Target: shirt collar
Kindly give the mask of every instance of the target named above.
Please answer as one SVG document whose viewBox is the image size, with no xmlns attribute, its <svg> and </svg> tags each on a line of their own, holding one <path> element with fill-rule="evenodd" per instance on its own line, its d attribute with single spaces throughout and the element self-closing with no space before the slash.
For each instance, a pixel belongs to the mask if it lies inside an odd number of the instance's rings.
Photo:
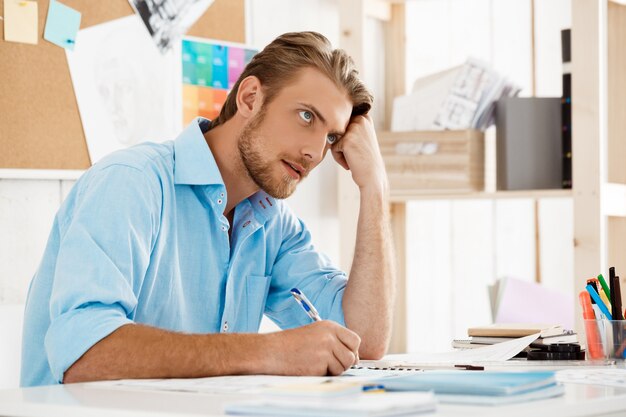
<svg viewBox="0 0 626 417">
<path fill-rule="evenodd" d="M 209 120 L 201 117 L 196 117 L 174 141 L 174 183 L 178 184 L 201 185 L 222 184 L 224 183 L 213 155 L 203 135 L 209 128 Z"/>
<path fill-rule="evenodd" d="M 175 158 L 174 171 L 174 184 L 205 185 L 213 184 L 224 185 L 222 178 L 212 153 L 203 135 L 207 132 L 210 126 L 209 120 L 201 117 L 196 117 L 177 138 L 174 143 L 174 154 Z M 261 189 L 247 199 L 255 212 L 260 216 L 259 221 L 264 222 L 279 212 L 278 207 L 278 201 Z"/>
<path fill-rule="evenodd" d="M 277 200 L 272 197 L 263 190 L 260 190 L 248 198 L 248 200 L 252 206 L 254 210 L 260 217 L 259 221 L 263 222 L 269 219 L 280 211 L 278 209 L 278 204 L 279 200 Z"/>
</svg>

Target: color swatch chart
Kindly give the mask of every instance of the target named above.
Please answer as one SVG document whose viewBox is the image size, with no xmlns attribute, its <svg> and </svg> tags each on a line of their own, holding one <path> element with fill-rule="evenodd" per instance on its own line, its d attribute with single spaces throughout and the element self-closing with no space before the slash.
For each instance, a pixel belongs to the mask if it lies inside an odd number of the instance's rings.
<svg viewBox="0 0 626 417">
<path fill-rule="evenodd" d="M 228 92 L 233 86 L 247 64 L 258 51 L 247 48 L 197 40 L 183 39 L 182 44 L 183 86 L 183 124 L 188 124 L 195 116 L 201 116 L 212 120 L 218 116 L 222 106 L 225 102 Z"/>
</svg>

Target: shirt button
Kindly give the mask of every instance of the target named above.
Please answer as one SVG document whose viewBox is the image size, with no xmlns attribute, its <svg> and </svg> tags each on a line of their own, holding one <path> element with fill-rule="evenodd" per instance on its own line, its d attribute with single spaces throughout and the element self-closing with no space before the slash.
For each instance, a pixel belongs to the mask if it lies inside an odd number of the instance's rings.
<svg viewBox="0 0 626 417">
<path fill-rule="evenodd" d="M 227 227 L 225 226 L 223 226 L 221 227 L 222 231 L 227 231 Z"/>
<path fill-rule="evenodd" d="M 227 321 L 225 321 L 222 328 L 222 332 L 227 332 L 229 327 Z"/>
<path fill-rule="evenodd" d="M 224 197 L 224 193 L 220 193 L 220 197 Z"/>
<path fill-rule="evenodd" d="M 218 199 L 217 202 L 217 204 L 222 204 L 222 199 Z"/>
</svg>

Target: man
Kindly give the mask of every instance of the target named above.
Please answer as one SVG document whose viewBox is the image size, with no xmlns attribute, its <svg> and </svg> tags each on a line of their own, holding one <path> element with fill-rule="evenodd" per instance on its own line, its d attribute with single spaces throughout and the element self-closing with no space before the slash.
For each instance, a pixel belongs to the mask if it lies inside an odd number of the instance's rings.
<svg viewBox="0 0 626 417">
<path fill-rule="evenodd" d="M 42 263 L 31 284 L 26 308 L 22 363 L 22 386 L 109 379 L 217 376 L 231 374 L 338 375 L 361 358 L 381 358 L 387 347 L 390 331 L 393 283 L 389 232 L 386 215 L 387 179 L 372 123 L 367 114 L 373 98 L 359 79 L 350 58 L 342 51 L 333 49 L 322 35 L 306 32 L 286 34 L 276 39 L 251 61 L 233 88 L 217 120 L 196 119 L 175 141 L 158 144 L 143 144 L 111 155 L 95 165 L 79 180 L 57 214 Z M 349 280 L 312 246 L 308 230 L 280 199 L 287 198 L 329 150 L 340 165 L 350 170 L 361 196 L 355 254 Z M 313 323 L 289 294 L 294 286 L 307 295 L 325 320 Z M 267 334 L 256 333 L 264 313 L 286 331 Z"/>
</svg>

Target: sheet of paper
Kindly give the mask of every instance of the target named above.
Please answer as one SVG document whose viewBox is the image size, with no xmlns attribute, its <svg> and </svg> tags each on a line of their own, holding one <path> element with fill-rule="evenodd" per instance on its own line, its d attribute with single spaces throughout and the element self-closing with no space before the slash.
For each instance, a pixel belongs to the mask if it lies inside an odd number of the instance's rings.
<svg viewBox="0 0 626 417">
<path fill-rule="evenodd" d="M 89 385 L 95 387 L 132 388 L 142 390 L 171 391 L 209 393 L 221 394 L 236 393 L 254 394 L 263 392 L 267 388 L 293 384 L 307 384 L 322 383 L 330 379 L 327 377 L 305 377 L 283 376 L 254 375 L 250 376 L 232 376 L 186 379 L 165 379 L 143 380 L 128 380 L 106 381 L 95 383 Z"/>
<path fill-rule="evenodd" d="M 199 18 L 203 15 L 206 10 L 213 2 L 213 0 L 163 0 L 159 1 L 147 0 L 129 0 L 129 2 L 137 14 L 141 19 L 157 47 L 164 53 L 174 46 L 194 23 Z"/>
<path fill-rule="evenodd" d="M 44 35 L 45 39 L 59 46 L 70 50 L 74 50 L 74 46 L 76 42 L 76 36 L 80 26 L 81 17 L 81 13 L 55 0 L 50 0 Z"/>
<path fill-rule="evenodd" d="M 91 160 L 93 164 L 109 153 L 145 141 L 159 142 L 176 138 L 182 127 L 180 46 L 163 55 L 154 47 L 139 18 L 135 15 L 126 17 L 81 30 L 74 52 L 65 50 Z"/>
<path fill-rule="evenodd" d="M 497 362 L 509 360 L 519 353 L 538 337 L 539 333 L 480 348 L 437 353 L 419 353 L 390 355 L 382 361 L 386 367 L 418 367 L 421 365 L 433 366 L 431 365 L 449 365 L 470 364 L 482 362 Z"/>
<path fill-rule="evenodd" d="M 273 388 L 290 385 L 318 384 L 335 381 L 365 383 L 385 377 L 404 375 L 402 371 L 389 372 L 383 373 L 360 369 L 350 369 L 338 377 L 314 377 L 277 376 L 267 375 L 237 376 L 209 377 L 207 378 L 165 379 L 124 380 L 95 382 L 88 386 L 114 388 L 162 391 L 192 392 L 221 394 L 236 393 L 255 394 L 262 393 L 269 388 Z"/>
<path fill-rule="evenodd" d="M 573 329 L 575 319 L 573 295 L 566 292 L 550 289 L 542 285 L 513 278 L 506 278 L 500 282 L 499 288 L 497 312 L 495 323 L 553 323 L 561 325 L 564 329 Z"/>
<path fill-rule="evenodd" d="M 570 369 L 558 371 L 556 374 L 556 379 L 560 382 L 575 383 L 599 385 L 619 387 L 626 388 L 626 369 L 620 369 L 593 368 L 589 369 Z"/>
<path fill-rule="evenodd" d="M 8 41 L 32 44 L 37 44 L 38 36 L 38 6 L 36 1 L 26 0 L 4 0 L 4 39 Z"/>
</svg>

